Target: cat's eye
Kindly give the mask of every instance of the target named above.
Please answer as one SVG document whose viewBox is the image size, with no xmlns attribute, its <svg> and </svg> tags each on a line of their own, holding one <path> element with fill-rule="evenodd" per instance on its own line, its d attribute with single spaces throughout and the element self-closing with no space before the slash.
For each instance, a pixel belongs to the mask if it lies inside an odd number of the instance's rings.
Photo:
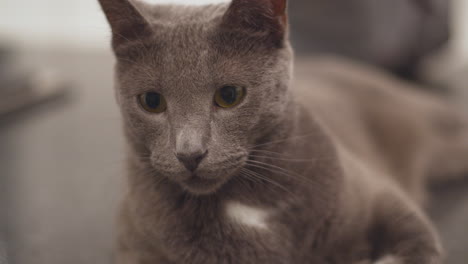
<svg viewBox="0 0 468 264">
<path fill-rule="evenodd" d="M 163 113 L 167 108 L 167 104 L 165 99 L 161 94 L 154 92 L 146 92 L 148 93 L 141 94 L 138 98 L 140 104 L 143 108 L 145 110 L 151 113 Z"/>
<path fill-rule="evenodd" d="M 231 108 L 236 106 L 240 104 L 244 98 L 245 96 L 245 88 L 233 86 L 224 86 L 216 91 L 215 97 L 214 99 L 215 103 L 218 107 L 225 108 Z"/>
</svg>

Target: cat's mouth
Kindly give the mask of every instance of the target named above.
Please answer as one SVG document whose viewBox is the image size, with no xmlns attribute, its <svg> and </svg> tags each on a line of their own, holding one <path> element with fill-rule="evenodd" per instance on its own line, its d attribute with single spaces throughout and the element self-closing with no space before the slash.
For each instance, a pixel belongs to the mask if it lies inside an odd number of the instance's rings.
<svg viewBox="0 0 468 264">
<path fill-rule="evenodd" d="M 192 174 L 191 177 L 186 180 L 182 182 L 183 187 L 188 191 L 194 194 L 199 195 L 206 195 L 210 194 L 214 192 L 218 189 L 225 183 L 225 179 L 219 178 L 213 179 L 209 179 L 201 177 L 196 174 Z"/>
<path fill-rule="evenodd" d="M 245 165 L 246 155 L 243 155 L 238 158 L 229 160 L 229 163 L 224 161 L 212 164 L 209 166 L 202 166 L 193 172 L 185 171 L 183 175 L 178 174 L 179 177 L 169 177 L 176 181 L 185 191 L 195 195 L 208 195 L 213 194 L 222 188 L 223 185 L 228 184 L 231 178 L 235 177 Z"/>
</svg>

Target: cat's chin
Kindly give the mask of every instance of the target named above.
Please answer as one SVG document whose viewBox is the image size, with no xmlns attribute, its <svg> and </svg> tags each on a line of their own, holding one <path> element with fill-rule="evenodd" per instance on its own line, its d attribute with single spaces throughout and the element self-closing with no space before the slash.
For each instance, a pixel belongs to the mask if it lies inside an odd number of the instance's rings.
<svg viewBox="0 0 468 264">
<path fill-rule="evenodd" d="M 182 182 L 181 183 L 181 184 L 184 189 L 192 194 L 197 195 L 209 195 L 214 193 L 218 190 L 226 183 L 226 179 L 221 178 L 213 179 L 209 179 L 200 177 L 196 175 L 192 175 L 190 178 Z"/>
</svg>

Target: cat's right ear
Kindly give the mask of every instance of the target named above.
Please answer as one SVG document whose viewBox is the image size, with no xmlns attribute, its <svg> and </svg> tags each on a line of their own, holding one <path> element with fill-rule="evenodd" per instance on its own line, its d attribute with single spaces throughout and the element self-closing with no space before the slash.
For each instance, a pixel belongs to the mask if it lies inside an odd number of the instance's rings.
<svg viewBox="0 0 468 264">
<path fill-rule="evenodd" d="M 275 43 L 280 46 L 283 44 L 286 36 L 287 26 L 287 0 L 232 0 L 232 1 L 223 19 L 222 26 L 231 30 L 247 32 L 254 35 L 266 37 L 270 42 Z"/>
<path fill-rule="evenodd" d="M 145 18 L 129 0 L 98 0 L 102 8 L 111 27 L 113 35 L 112 43 L 115 50 L 121 45 L 143 37 L 151 35 L 151 26 Z"/>
</svg>

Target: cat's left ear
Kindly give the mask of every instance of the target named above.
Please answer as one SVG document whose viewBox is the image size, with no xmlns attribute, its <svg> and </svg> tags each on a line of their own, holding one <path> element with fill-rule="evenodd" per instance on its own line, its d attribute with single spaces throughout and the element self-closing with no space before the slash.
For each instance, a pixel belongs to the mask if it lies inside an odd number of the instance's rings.
<svg viewBox="0 0 468 264">
<path fill-rule="evenodd" d="M 112 29 L 113 37 L 113 46 L 116 50 L 120 45 L 151 35 L 151 26 L 145 18 L 129 0 L 98 0 L 101 6 Z"/>
<path fill-rule="evenodd" d="M 259 35 L 263 35 L 267 37 L 278 44 L 283 44 L 286 35 L 287 25 L 287 0 L 232 0 L 231 4 L 223 18 L 223 26 L 235 30 L 239 30 Z"/>
</svg>

